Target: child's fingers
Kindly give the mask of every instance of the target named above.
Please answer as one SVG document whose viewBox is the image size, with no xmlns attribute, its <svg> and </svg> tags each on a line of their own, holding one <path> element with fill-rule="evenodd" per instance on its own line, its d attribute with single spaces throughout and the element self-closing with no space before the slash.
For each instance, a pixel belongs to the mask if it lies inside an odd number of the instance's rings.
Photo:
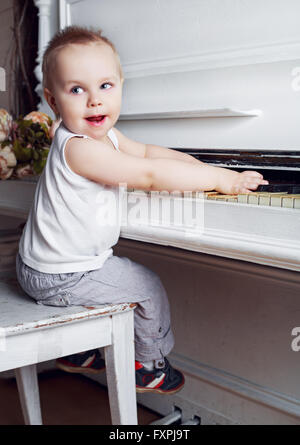
<svg viewBox="0 0 300 445">
<path fill-rule="evenodd" d="M 248 177 L 257 178 L 263 179 L 263 175 L 255 171 L 246 171 L 242 172 L 243 175 Z"/>
<path fill-rule="evenodd" d="M 262 177 L 262 175 L 256 171 L 251 170 L 247 170 L 242 172 L 241 173 L 241 174 L 247 176 L 251 176 L 255 177 L 257 176 Z"/>
<path fill-rule="evenodd" d="M 251 190 L 256 190 L 260 184 L 252 183 L 248 185 L 247 188 Z"/>
<path fill-rule="evenodd" d="M 254 184 L 258 186 L 259 185 L 266 185 L 270 183 L 266 180 L 260 178 L 252 177 L 250 178 L 246 178 L 248 179 L 243 182 L 245 184 Z"/>
<path fill-rule="evenodd" d="M 238 190 L 238 194 L 246 194 L 253 193 L 251 190 L 245 187 L 243 187 Z"/>
<path fill-rule="evenodd" d="M 244 190 L 239 192 L 241 193 L 249 193 L 249 191 L 257 189 L 259 185 L 266 184 L 268 184 L 268 181 L 262 180 L 259 178 L 252 177 L 250 181 L 250 177 L 247 181 L 243 181 L 240 185 L 239 190 Z"/>
<path fill-rule="evenodd" d="M 266 185 L 270 183 L 268 181 L 263 179 L 263 177 L 260 173 L 253 171 L 245 171 L 239 176 L 239 180 L 232 189 L 235 194 L 251 193 L 257 189 L 259 185 Z"/>
</svg>

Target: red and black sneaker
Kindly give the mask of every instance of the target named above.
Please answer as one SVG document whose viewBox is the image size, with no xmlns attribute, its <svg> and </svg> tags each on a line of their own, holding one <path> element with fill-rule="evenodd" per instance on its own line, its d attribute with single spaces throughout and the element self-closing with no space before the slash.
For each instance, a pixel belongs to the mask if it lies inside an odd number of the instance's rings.
<svg viewBox="0 0 300 445">
<path fill-rule="evenodd" d="M 136 377 L 136 391 L 139 393 L 150 392 L 164 394 L 173 394 L 179 391 L 184 386 L 185 380 L 183 374 L 179 371 L 173 368 L 170 364 L 166 358 L 164 358 L 165 364 L 164 368 L 155 368 L 151 371 L 146 369 L 139 361 L 135 361 Z"/>
<path fill-rule="evenodd" d="M 83 353 L 70 355 L 68 356 L 62 357 L 56 360 L 56 364 L 58 368 L 65 371 L 73 373 L 92 373 L 96 374 L 105 370 L 105 361 L 101 357 L 100 352 L 96 349 L 94 350 L 90 350 Z"/>
</svg>

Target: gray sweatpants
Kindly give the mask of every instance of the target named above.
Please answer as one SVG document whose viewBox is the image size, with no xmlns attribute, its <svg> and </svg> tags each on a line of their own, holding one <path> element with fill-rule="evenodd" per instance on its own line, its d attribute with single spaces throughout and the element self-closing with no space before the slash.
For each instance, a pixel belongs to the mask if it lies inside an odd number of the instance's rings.
<svg viewBox="0 0 300 445">
<path fill-rule="evenodd" d="M 158 366 L 163 357 L 169 354 L 174 345 L 174 340 L 170 324 L 170 314 L 168 298 L 159 276 L 144 266 L 134 262 L 125 257 L 112 256 L 107 259 L 103 266 L 99 269 L 83 272 L 52 274 L 40 272 L 26 265 L 18 254 L 16 260 L 16 270 L 19 283 L 25 292 L 39 304 L 55 306 L 82 305 L 116 304 L 125 302 L 138 304 L 134 312 L 135 332 L 135 359 L 144 362 L 154 360 Z"/>
</svg>

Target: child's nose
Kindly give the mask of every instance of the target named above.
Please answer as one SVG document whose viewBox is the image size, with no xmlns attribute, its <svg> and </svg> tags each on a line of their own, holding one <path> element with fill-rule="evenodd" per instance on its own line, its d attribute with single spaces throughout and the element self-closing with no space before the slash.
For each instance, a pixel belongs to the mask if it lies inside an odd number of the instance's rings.
<svg viewBox="0 0 300 445">
<path fill-rule="evenodd" d="M 88 106 L 93 108 L 94 107 L 98 107 L 98 106 L 102 105 L 101 101 L 90 101 L 88 105 Z"/>
<path fill-rule="evenodd" d="M 88 103 L 88 106 L 91 107 L 97 107 L 101 105 L 102 105 L 102 101 L 101 101 L 100 97 L 97 97 L 95 96 L 91 98 L 90 99 Z"/>
</svg>

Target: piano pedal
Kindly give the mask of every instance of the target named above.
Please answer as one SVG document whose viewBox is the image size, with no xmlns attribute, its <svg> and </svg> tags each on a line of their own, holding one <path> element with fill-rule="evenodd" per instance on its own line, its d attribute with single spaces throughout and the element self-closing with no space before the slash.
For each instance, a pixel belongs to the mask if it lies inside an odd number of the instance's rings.
<svg viewBox="0 0 300 445">
<path fill-rule="evenodd" d="M 174 411 L 169 414 L 166 416 L 151 423 L 149 424 L 152 425 L 200 425 L 201 421 L 200 417 L 196 416 L 193 416 L 193 418 L 185 420 L 184 422 L 181 422 L 182 416 L 182 412 L 178 407 L 174 407 Z"/>
<path fill-rule="evenodd" d="M 200 417 L 196 416 L 193 416 L 193 418 L 181 423 L 181 425 L 201 425 L 201 421 Z"/>
</svg>

